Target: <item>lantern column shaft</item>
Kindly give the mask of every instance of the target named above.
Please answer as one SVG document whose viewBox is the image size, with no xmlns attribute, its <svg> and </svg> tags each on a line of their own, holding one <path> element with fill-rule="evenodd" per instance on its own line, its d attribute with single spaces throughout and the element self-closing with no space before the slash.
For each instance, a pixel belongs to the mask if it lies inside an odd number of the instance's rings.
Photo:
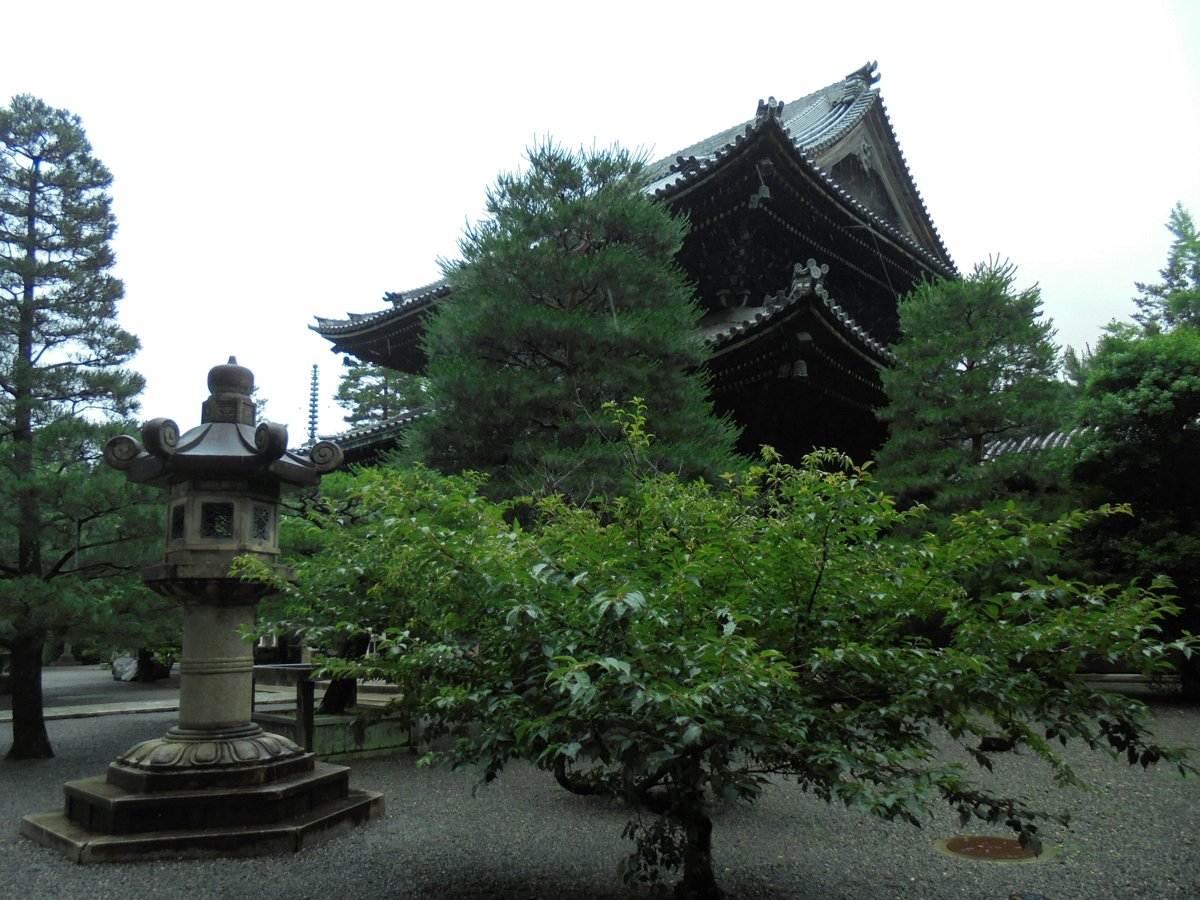
<svg viewBox="0 0 1200 900">
<path fill-rule="evenodd" d="M 247 725 L 251 722 L 253 663 L 251 647 L 243 638 L 254 623 L 254 607 L 250 605 L 217 606 L 188 603 L 185 607 L 182 658 L 180 664 L 181 679 L 179 725 L 182 729 L 217 730 Z"/>
</svg>

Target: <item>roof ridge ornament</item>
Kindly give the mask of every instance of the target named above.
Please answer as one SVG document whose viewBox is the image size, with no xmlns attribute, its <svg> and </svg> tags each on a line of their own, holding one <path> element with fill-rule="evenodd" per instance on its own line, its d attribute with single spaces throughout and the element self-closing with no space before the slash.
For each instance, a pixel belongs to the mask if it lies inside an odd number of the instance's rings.
<svg viewBox="0 0 1200 900">
<path fill-rule="evenodd" d="M 878 69 L 878 62 L 873 60 L 868 62 L 858 69 L 846 76 L 846 81 L 856 80 L 862 83 L 865 87 L 869 87 L 877 83 L 880 79 L 877 69 Z"/>
<path fill-rule="evenodd" d="M 767 101 L 759 100 L 755 116 L 754 124 L 755 128 L 760 126 L 769 120 L 781 121 L 784 108 L 785 105 L 783 101 L 776 101 L 775 96 L 770 96 Z"/>
<path fill-rule="evenodd" d="M 842 83 L 842 90 L 837 102 L 849 106 L 861 95 L 879 81 L 879 77 L 876 71 L 877 63 L 872 61 L 847 76 Z"/>
<path fill-rule="evenodd" d="M 699 171 L 704 167 L 702 163 L 694 154 L 686 157 L 679 155 L 669 169 L 669 174 L 692 174 Z"/>
<path fill-rule="evenodd" d="M 818 265 L 814 259 L 810 258 L 803 264 L 799 263 L 795 264 L 792 281 L 787 293 L 787 300 L 793 301 L 812 293 L 824 301 L 829 301 L 829 294 L 823 283 L 823 279 L 829 272 L 829 264 L 822 264 Z"/>
<path fill-rule="evenodd" d="M 771 193 L 764 172 L 769 173 L 773 170 L 773 161 L 768 157 L 764 157 L 755 163 L 755 170 L 758 176 L 759 184 L 758 188 L 750 195 L 748 204 L 750 209 L 759 209 L 763 201 L 771 200 Z"/>
</svg>

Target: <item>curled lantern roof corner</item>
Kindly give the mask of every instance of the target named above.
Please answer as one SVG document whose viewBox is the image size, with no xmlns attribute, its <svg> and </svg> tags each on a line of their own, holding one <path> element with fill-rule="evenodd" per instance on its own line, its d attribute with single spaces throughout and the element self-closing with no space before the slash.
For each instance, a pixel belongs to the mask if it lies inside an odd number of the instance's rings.
<svg viewBox="0 0 1200 900">
<path fill-rule="evenodd" d="M 286 425 L 267 421 L 258 424 L 251 395 L 254 383 L 253 373 L 231 357 L 226 364 L 213 367 L 208 376 L 210 395 L 204 405 L 201 424 L 181 435 L 175 421 L 165 418 L 150 419 L 141 430 L 141 442 L 127 434 L 112 438 L 103 449 L 106 463 L 126 473 L 128 481 L 162 487 L 190 479 L 250 479 L 262 486 L 273 486 L 284 492 L 318 484 L 322 475 L 342 464 L 342 450 L 332 441 L 322 440 L 302 454 L 289 451 Z"/>
</svg>

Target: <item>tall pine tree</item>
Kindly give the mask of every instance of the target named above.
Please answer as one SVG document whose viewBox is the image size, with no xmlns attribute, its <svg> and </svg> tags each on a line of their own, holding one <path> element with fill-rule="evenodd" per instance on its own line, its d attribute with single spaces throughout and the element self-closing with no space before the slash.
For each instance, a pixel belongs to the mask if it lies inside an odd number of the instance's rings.
<svg viewBox="0 0 1200 900">
<path fill-rule="evenodd" d="M 890 405 L 881 413 L 890 426 L 890 436 L 878 457 L 880 482 L 904 502 L 928 504 L 935 512 L 954 513 L 980 507 L 1012 495 L 1007 479 L 1027 476 L 1034 464 L 1030 459 L 1019 460 L 1015 469 L 1002 461 L 984 466 L 987 446 L 998 439 L 1044 434 L 1062 424 L 1059 418 L 1064 387 L 1056 378 L 1058 349 L 1054 343 L 1052 322 L 1042 319 L 1039 288 L 1015 289 L 1016 268 L 1010 262 L 991 262 L 977 265 L 968 277 L 953 280 L 939 279 L 922 284 L 900 303 L 901 340 L 894 348 L 896 365 L 882 374 Z"/>
<path fill-rule="evenodd" d="M 1171 211 L 1166 227 L 1173 237 L 1166 266 L 1160 272 L 1161 282 L 1153 284 L 1136 283 L 1140 296 L 1134 299 L 1139 311 L 1133 316 L 1147 334 L 1173 330 L 1181 325 L 1200 330 L 1200 237 L 1192 215 L 1180 202 Z"/>
<path fill-rule="evenodd" d="M 1200 454 L 1200 242 L 1191 214 L 1178 203 L 1166 223 L 1173 238 L 1159 284 L 1139 284 L 1134 319 L 1139 325 L 1111 322 L 1083 369 L 1082 395 L 1078 407 L 1079 423 L 1086 431 L 1074 442 L 1075 464 L 1070 476 L 1084 503 L 1129 502 L 1134 515 L 1095 524 L 1084 552 L 1092 569 L 1116 580 L 1167 575 L 1173 580 L 1181 611 L 1168 625 L 1174 630 L 1200 633 L 1200 480 L 1192 474 Z M 1200 654 L 1179 664 L 1182 687 L 1189 698 L 1200 699 Z"/>
<path fill-rule="evenodd" d="M 454 293 L 428 328 L 426 340 L 431 415 L 417 424 L 409 444 L 419 458 L 444 471 L 478 470 L 489 473 L 494 496 L 560 492 L 579 502 L 620 492 L 625 487 L 627 446 L 606 405 L 644 398 L 654 439 L 648 465 L 686 477 L 716 477 L 733 465 L 735 428 L 712 413 L 702 372 L 706 349 L 696 337 L 697 310 L 689 283 L 674 261 L 688 226 L 642 192 L 643 163 L 622 149 L 573 154 L 549 143 L 529 151 L 526 173 L 503 175 L 487 197 L 488 219 L 469 229 L 460 243 L 463 259 L 444 268 Z"/>
<path fill-rule="evenodd" d="M 123 294 L 123 283 L 109 273 L 115 261 L 110 244 L 116 228 L 109 192 L 111 173 L 94 157 L 79 117 L 24 94 L 0 111 L 0 457 L 6 508 L 2 517 L 4 558 L 0 559 L 0 645 L 10 650 L 13 697 L 13 741 L 9 758 L 52 756 L 43 721 L 40 682 L 43 648 L 61 610 L 83 599 L 70 574 L 78 572 L 79 535 L 64 543 L 61 504 L 83 499 L 62 493 L 63 482 L 93 463 L 96 456 L 80 448 L 96 443 L 81 434 L 102 420 L 132 413 L 143 379 L 125 368 L 139 342 L 116 323 L 116 304 Z"/>
<path fill-rule="evenodd" d="M 343 419 L 353 427 L 385 421 L 406 411 L 425 407 L 425 380 L 422 376 L 401 372 L 377 365 L 356 362 L 347 357 L 345 361 L 346 368 L 341 377 L 334 401 L 347 412 Z"/>
</svg>

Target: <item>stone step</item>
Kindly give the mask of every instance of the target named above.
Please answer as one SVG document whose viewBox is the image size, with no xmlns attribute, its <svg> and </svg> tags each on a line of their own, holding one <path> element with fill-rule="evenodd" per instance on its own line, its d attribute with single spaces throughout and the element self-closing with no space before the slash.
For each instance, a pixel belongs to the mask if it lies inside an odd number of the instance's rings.
<svg viewBox="0 0 1200 900">
<path fill-rule="evenodd" d="M 62 812 L 25 815 L 20 826 L 22 835 L 57 850 L 80 864 L 178 858 L 244 857 L 281 852 L 295 852 L 341 833 L 354 826 L 382 816 L 384 812 L 383 794 L 351 788 L 348 795 L 275 823 L 263 825 L 234 825 L 130 834 L 103 834 L 91 831 L 72 821 Z"/>
<path fill-rule="evenodd" d="M 248 786 L 218 786 L 146 793 L 128 790 L 101 776 L 69 782 L 64 785 L 66 817 L 88 830 L 108 834 L 119 834 L 238 825 L 259 825 L 272 823 L 313 809 L 329 801 L 345 797 L 349 791 L 349 769 L 344 766 L 320 763 L 310 769 L 266 784 Z"/>
</svg>

